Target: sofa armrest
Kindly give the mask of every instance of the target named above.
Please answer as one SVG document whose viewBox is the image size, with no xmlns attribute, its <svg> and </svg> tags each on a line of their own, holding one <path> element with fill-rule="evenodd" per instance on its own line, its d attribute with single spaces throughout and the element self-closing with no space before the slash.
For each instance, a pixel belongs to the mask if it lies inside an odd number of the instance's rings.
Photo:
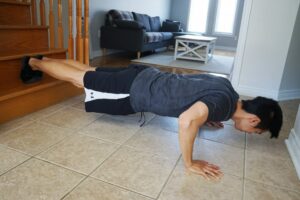
<svg viewBox="0 0 300 200">
<path fill-rule="evenodd" d="M 143 29 L 126 29 L 108 26 L 101 26 L 100 48 L 115 49 L 133 51 L 139 51 L 142 49 L 144 42 L 145 34 L 145 30 Z"/>
</svg>

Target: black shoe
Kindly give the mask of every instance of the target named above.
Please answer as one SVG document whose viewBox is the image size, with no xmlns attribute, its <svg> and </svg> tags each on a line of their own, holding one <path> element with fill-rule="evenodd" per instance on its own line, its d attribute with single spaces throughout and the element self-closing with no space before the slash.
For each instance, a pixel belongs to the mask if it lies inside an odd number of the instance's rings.
<svg viewBox="0 0 300 200">
<path fill-rule="evenodd" d="M 20 77 L 23 82 L 23 83 L 28 84 L 36 82 L 40 80 L 41 80 L 42 76 L 43 76 L 43 72 L 36 70 L 32 70 L 32 69 L 29 64 L 30 57 L 28 56 L 24 56 L 21 61 L 21 70 Z M 33 58 L 42 59 L 42 56 L 40 55 L 36 56 Z"/>
</svg>

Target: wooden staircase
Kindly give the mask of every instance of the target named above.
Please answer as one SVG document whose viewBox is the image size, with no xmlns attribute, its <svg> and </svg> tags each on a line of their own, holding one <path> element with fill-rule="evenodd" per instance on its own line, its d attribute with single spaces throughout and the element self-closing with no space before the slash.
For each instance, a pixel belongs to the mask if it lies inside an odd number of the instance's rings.
<svg viewBox="0 0 300 200">
<path fill-rule="evenodd" d="M 0 124 L 10 120 L 27 114 L 49 106 L 76 95 L 82 94 L 83 90 L 65 82 L 57 80 L 45 74 L 44 75 L 42 81 L 32 84 L 23 84 L 19 77 L 20 75 L 20 68 L 21 58 L 25 55 L 35 55 L 39 54 L 54 58 L 66 58 L 67 49 L 58 48 L 49 48 L 48 33 L 48 26 L 40 26 L 33 23 L 32 10 L 32 2 L 12 0 L 0 0 Z"/>
</svg>

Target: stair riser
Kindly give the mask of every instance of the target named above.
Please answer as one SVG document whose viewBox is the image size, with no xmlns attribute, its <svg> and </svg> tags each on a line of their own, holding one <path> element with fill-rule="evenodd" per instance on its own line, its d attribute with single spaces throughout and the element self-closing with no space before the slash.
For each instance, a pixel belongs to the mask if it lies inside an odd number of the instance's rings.
<svg viewBox="0 0 300 200">
<path fill-rule="evenodd" d="M 0 24 L 3 25 L 23 25 L 27 24 L 27 25 L 31 24 L 31 20 L 30 7 L 29 5 L 24 6 L 24 5 L 0 3 Z"/>
<path fill-rule="evenodd" d="M 0 101 L 0 109 L 1 113 L 0 118 L 0 124 L 13 119 L 30 113 L 36 111 L 54 104 L 71 97 L 82 94 L 83 90 L 75 87 L 68 83 L 61 83 L 63 84 L 56 85 L 52 87 L 45 90 L 41 90 L 28 94 L 9 99 L 5 101 Z"/>
<path fill-rule="evenodd" d="M 21 65 L 21 59 L 11 59 L 13 60 L 0 61 L 0 92 L 6 90 L 19 87 L 19 86 L 23 85 L 23 84 L 19 77 L 20 77 Z M 65 57 L 65 53 L 58 53 L 54 54 L 50 54 L 46 56 L 48 57 L 59 58 L 64 59 Z"/>
<path fill-rule="evenodd" d="M 5 49 L 9 51 L 14 50 L 30 50 L 37 49 L 48 48 L 48 32 L 46 28 L 44 29 L 0 29 L 0 38 L 1 38 L 0 42 L 1 50 Z"/>
</svg>

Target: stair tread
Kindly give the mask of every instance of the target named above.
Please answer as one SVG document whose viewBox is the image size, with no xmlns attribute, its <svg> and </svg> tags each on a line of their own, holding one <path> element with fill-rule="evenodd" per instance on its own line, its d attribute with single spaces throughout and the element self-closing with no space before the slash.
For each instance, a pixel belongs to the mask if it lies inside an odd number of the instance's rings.
<svg viewBox="0 0 300 200">
<path fill-rule="evenodd" d="M 31 4 L 27 2 L 20 2 L 14 1 L 4 0 L 0 0 L 0 3 L 13 4 L 26 6 L 30 6 Z"/>
<path fill-rule="evenodd" d="M 8 89 L 1 91 L 0 92 L 0 102 L 5 100 L 9 99 L 22 95 L 30 93 L 43 89 L 55 86 L 56 85 L 64 83 L 64 82 L 53 78 L 48 76 L 44 76 L 42 80 L 32 84 L 24 84 L 19 86 L 19 87 Z"/>
<path fill-rule="evenodd" d="M 53 49 L 47 48 L 45 49 L 41 49 L 27 50 L 23 50 L 5 51 L 1 52 L 0 50 L 0 61 L 4 60 L 8 60 L 21 58 L 25 55 L 26 55 L 30 56 L 39 54 L 44 55 L 46 55 L 56 53 L 63 53 L 67 51 L 66 49 L 57 48 Z"/>
<path fill-rule="evenodd" d="M 47 26 L 36 25 L 32 25 L 28 24 L 30 25 L 0 25 L 0 30 L 3 29 L 46 29 L 49 27 Z"/>
</svg>

